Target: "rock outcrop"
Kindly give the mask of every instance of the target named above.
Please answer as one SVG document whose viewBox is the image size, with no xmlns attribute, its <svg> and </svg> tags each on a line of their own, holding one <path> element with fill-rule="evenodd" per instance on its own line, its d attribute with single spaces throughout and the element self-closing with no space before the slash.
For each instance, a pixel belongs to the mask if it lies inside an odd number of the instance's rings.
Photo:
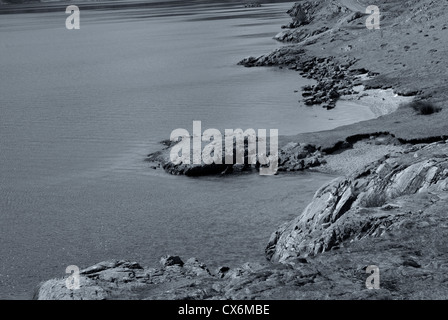
<svg viewBox="0 0 448 320">
<path fill-rule="evenodd" d="M 290 9 L 286 12 L 292 17 L 292 22 L 282 28 L 297 28 L 306 24 L 310 23 L 313 18 L 314 9 L 320 5 L 318 1 L 309 2 L 311 1 L 305 1 L 300 3 L 295 3 L 295 5 Z"/>
<path fill-rule="evenodd" d="M 304 104 L 308 106 L 315 105 L 321 105 L 325 108 L 330 109 L 334 108 L 337 101 L 341 96 L 354 94 L 353 87 L 362 83 L 359 78 L 360 75 L 372 76 L 375 74 L 365 69 L 358 69 L 353 67 L 356 60 L 352 59 L 348 59 L 343 62 L 337 62 L 332 56 L 324 57 L 312 57 L 306 54 L 304 50 L 293 46 L 286 46 L 278 49 L 269 54 L 255 58 L 251 56 L 240 61 L 239 64 L 247 67 L 266 66 L 285 66 L 291 69 L 299 71 L 303 77 L 316 80 L 316 85 L 302 87 L 302 93 Z"/>
<path fill-rule="evenodd" d="M 152 298 L 155 293 L 158 298 L 162 298 L 162 291 L 167 299 L 167 293 L 170 289 L 170 283 L 176 283 L 177 288 L 192 282 L 188 279 L 199 277 L 204 281 L 212 276 L 206 266 L 193 257 L 184 263 L 178 256 L 169 256 L 161 257 L 161 268 L 154 268 L 142 267 L 138 263 L 125 260 L 116 261 L 118 260 L 104 261 L 87 268 L 80 271 L 79 285 L 79 289 L 71 289 L 66 285 L 67 277 L 59 279 L 52 279 L 41 284 L 34 297 L 39 300 L 93 300 L 116 299 L 135 299 Z M 207 292 L 198 292 L 195 298 L 202 299 L 207 297 Z"/>
<path fill-rule="evenodd" d="M 313 200 L 302 213 L 294 220 L 281 226 L 272 236 L 266 250 L 266 254 L 269 260 L 284 262 L 291 258 L 314 255 L 327 251 L 339 246 L 346 241 L 359 239 L 366 236 L 383 234 L 386 230 L 406 217 L 403 207 L 408 207 L 407 196 L 417 194 L 437 194 L 448 191 L 448 147 L 444 142 L 431 144 L 421 148 L 417 146 L 403 154 L 399 153 L 391 154 L 355 173 L 348 177 L 337 178 L 317 191 Z M 419 204 L 413 204 L 412 210 L 419 208 Z"/>
<path fill-rule="evenodd" d="M 257 159 L 256 164 L 250 164 L 247 151 L 247 143 L 245 146 L 244 164 L 236 164 L 235 157 L 236 152 L 234 148 L 234 164 L 224 164 L 225 158 L 222 159 L 222 164 L 206 164 L 202 162 L 201 164 L 187 164 L 181 163 L 177 164 L 171 163 L 169 154 L 172 146 L 172 143 L 164 143 L 169 146 L 163 150 L 148 155 L 146 161 L 153 163 L 153 168 L 156 169 L 159 167 L 163 168 L 166 172 L 175 175 L 198 176 L 225 174 L 233 174 L 245 172 L 253 172 L 258 171 L 261 165 Z M 315 167 L 325 162 L 323 155 L 316 146 L 304 143 L 290 143 L 278 151 L 278 171 L 288 171 L 286 172 L 300 171 Z"/>
<path fill-rule="evenodd" d="M 279 171 L 286 171 L 290 172 L 295 171 L 300 171 L 321 165 L 323 163 L 325 163 L 322 152 L 320 152 L 316 146 L 310 144 L 304 143 L 296 143 L 292 142 L 289 143 L 279 151 L 278 168 Z"/>
</svg>

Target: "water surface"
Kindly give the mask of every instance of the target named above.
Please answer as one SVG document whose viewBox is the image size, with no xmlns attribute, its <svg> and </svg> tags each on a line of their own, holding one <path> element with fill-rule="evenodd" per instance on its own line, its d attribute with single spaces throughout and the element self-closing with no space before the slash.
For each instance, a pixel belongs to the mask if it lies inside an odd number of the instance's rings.
<svg viewBox="0 0 448 320">
<path fill-rule="evenodd" d="M 151 169 L 143 160 L 147 154 L 160 148 L 158 142 L 168 138 L 173 129 L 182 128 L 192 131 L 192 120 L 201 120 L 203 129 L 249 128 L 278 129 L 282 135 L 327 129 L 373 116 L 368 110 L 360 108 L 340 109 L 329 112 L 320 108 L 306 108 L 299 103 L 300 95 L 293 91 L 310 82 L 299 77 L 298 73 L 276 68 L 244 68 L 235 64 L 247 55 L 260 55 L 279 46 L 272 38 L 289 19 L 285 12 L 293 3 L 281 3 L 248 10 L 236 4 L 180 6 L 163 6 L 116 10 L 81 10 L 81 30 L 65 30 L 65 12 L 34 13 L 2 15 L 0 22 L 0 220 L 0 298 L 29 298 L 34 286 L 40 281 L 63 275 L 67 265 L 84 267 L 106 259 L 131 259 L 153 266 L 160 256 L 168 253 L 180 255 L 185 259 L 194 256 L 212 267 L 220 265 L 236 266 L 247 261 L 264 261 L 263 251 L 271 233 L 279 224 L 296 216 L 311 198 L 315 190 L 331 177 L 317 174 L 265 177 L 246 175 L 235 177 L 195 179 L 171 176 Z"/>
</svg>

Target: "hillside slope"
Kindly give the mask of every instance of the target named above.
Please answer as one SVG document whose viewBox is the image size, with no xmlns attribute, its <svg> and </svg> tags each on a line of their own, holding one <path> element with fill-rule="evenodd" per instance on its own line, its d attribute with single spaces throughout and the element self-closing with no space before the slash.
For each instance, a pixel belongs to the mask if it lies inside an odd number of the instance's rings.
<svg viewBox="0 0 448 320">
<path fill-rule="evenodd" d="M 241 63 L 246 66 L 280 66 L 298 70 L 305 76 L 317 80 L 319 84 L 314 87 L 314 96 L 320 99 L 334 89 L 339 93 L 336 98 L 346 93 L 356 85 L 362 84 L 367 88 L 393 89 L 398 95 L 415 96 L 416 100 L 428 101 L 441 109 L 440 113 L 424 116 L 420 115 L 410 108 L 404 106 L 392 114 L 368 121 L 339 128 L 333 131 L 298 135 L 284 140 L 306 142 L 329 147 L 351 136 L 365 133 L 388 132 L 405 141 L 414 142 L 428 140 L 444 139 L 448 133 L 448 110 L 446 103 L 448 96 L 448 40 L 448 1 L 415 0 L 405 1 L 376 1 L 381 14 L 380 30 L 367 30 L 365 10 L 370 2 L 363 0 L 327 0 L 323 1 L 300 1 L 289 12 L 294 20 L 275 38 L 289 44 L 265 56 L 245 58 Z M 360 74 L 368 76 L 363 80 L 356 77 Z"/>
</svg>

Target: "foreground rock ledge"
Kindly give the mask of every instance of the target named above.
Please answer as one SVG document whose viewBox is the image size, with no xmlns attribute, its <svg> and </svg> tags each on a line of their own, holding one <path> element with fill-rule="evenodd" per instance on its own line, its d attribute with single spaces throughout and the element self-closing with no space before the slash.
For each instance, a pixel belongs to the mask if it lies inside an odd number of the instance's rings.
<svg viewBox="0 0 448 320">
<path fill-rule="evenodd" d="M 330 250 L 348 240 L 358 239 L 370 235 L 381 235 L 399 224 L 405 219 L 409 219 L 410 212 L 427 210 L 428 203 L 422 199 L 431 198 L 433 202 L 438 202 L 448 196 L 448 145 L 444 142 L 431 144 L 427 146 L 416 146 L 405 151 L 392 153 L 352 174 L 348 177 L 337 178 L 317 191 L 314 198 L 301 215 L 291 222 L 283 225 L 272 235 L 266 250 L 267 257 L 272 260 L 282 262 L 292 257 L 313 255 Z M 441 213 L 447 217 L 448 213 Z"/>
<path fill-rule="evenodd" d="M 184 263 L 178 256 L 166 256 L 162 258 L 160 268 L 141 267 L 138 263 L 124 260 L 102 262 L 81 271 L 80 290 L 69 290 L 66 286 L 66 278 L 52 279 L 41 284 L 35 294 L 35 299 L 270 299 L 448 299 L 448 181 L 448 144 L 441 142 L 428 145 L 417 145 L 403 152 L 392 153 L 348 177 L 334 180 L 317 191 L 313 201 L 296 219 L 283 225 L 273 234 L 266 250 L 267 257 L 272 261 L 262 265 L 248 263 L 238 268 L 221 267 L 211 272 L 205 265 L 193 257 Z M 365 269 L 368 265 L 377 265 L 380 270 L 380 290 L 367 290 L 365 284 L 367 276 Z"/>
</svg>

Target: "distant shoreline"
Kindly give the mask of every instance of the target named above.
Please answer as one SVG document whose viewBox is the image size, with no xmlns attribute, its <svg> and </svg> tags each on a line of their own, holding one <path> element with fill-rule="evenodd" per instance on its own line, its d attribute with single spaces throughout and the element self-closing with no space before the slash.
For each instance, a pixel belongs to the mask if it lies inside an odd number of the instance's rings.
<svg viewBox="0 0 448 320">
<path fill-rule="evenodd" d="M 179 0 L 162 0 L 146 1 L 142 0 L 124 1 L 123 0 L 99 1 L 92 0 L 92 1 L 85 0 L 74 3 L 70 1 L 59 0 L 51 1 L 43 1 L 37 0 L 23 1 L 23 3 L 4 3 L 0 1 L 0 14 L 30 13 L 63 11 L 69 5 L 76 5 L 85 10 L 112 9 L 132 9 L 152 7 L 156 8 L 165 7 L 184 7 L 196 5 L 210 5 L 211 1 L 201 0 L 189 0 L 185 1 Z M 226 2 L 220 1 L 213 1 L 212 4 L 217 5 L 228 6 L 233 4 L 244 8 L 246 3 L 250 3 L 250 1 L 238 0 L 231 0 Z M 269 0 L 262 3 L 279 3 L 290 2 L 292 1 L 276 0 Z"/>
</svg>

